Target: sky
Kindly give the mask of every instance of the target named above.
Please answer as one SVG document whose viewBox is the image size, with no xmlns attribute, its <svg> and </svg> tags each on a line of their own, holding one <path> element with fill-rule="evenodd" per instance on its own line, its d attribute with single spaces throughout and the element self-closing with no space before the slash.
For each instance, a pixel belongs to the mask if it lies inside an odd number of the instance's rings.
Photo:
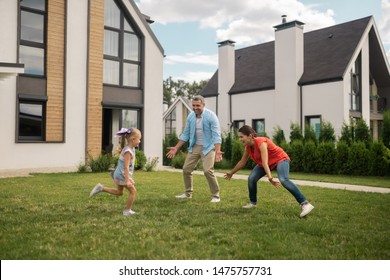
<svg viewBox="0 0 390 280">
<path fill-rule="evenodd" d="M 238 0 L 135 0 L 141 12 L 151 18 L 155 22 L 150 26 L 164 50 L 164 80 L 170 77 L 175 80 L 183 80 L 190 82 L 210 79 L 218 67 L 218 42 L 230 39 L 235 41 L 235 48 L 239 49 L 274 40 L 274 26 L 281 23 L 281 15 L 287 15 L 287 21 L 299 20 L 304 23 L 304 32 L 315 30 L 373 15 L 388 60 L 390 60 L 390 0 Z"/>
</svg>

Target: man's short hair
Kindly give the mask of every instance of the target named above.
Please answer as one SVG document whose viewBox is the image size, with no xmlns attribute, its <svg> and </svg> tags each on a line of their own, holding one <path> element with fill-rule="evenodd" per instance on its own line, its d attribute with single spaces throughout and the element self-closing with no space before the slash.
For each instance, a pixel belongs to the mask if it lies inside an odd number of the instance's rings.
<svg viewBox="0 0 390 280">
<path fill-rule="evenodd" d="M 201 101 L 202 104 L 205 104 L 205 100 L 203 96 L 199 95 L 197 95 L 193 97 L 192 100 L 195 101 Z"/>
</svg>

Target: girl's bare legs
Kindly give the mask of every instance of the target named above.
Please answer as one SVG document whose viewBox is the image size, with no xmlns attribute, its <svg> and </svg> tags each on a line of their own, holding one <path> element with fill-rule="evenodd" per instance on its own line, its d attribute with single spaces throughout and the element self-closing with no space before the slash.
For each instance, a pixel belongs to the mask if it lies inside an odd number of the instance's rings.
<svg viewBox="0 0 390 280">
<path fill-rule="evenodd" d="M 131 186 L 125 186 L 128 190 L 129 191 L 129 195 L 125 209 L 126 210 L 127 210 L 131 209 L 134 201 L 135 200 L 136 192 L 137 191 L 134 185 L 129 185 Z"/>
<path fill-rule="evenodd" d="M 104 187 L 102 191 L 105 192 L 109 193 L 113 195 L 119 195 L 117 196 L 123 195 L 124 186 L 117 185 L 117 189 L 113 188 L 110 188 Z"/>
</svg>

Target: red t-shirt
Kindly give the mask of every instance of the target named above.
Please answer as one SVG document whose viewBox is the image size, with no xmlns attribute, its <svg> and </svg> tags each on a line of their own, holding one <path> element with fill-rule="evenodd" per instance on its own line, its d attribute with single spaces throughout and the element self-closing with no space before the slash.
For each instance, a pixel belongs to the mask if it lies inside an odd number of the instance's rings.
<svg viewBox="0 0 390 280">
<path fill-rule="evenodd" d="M 259 147 L 263 142 L 267 142 L 268 158 L 268 164 L 270 168 L 270 169 L 274 169 L 278 163 L 284 160 L 290 160 L 290 159 L 286 152 L 281 148 L 272 142 L 269 138 L 265 137 L 255 137 L 254 140 L 254 147 L 246 146 L 246 150 L 248 151 L 250 156 L 255 163 L 262 167 L 263 167 L 262 163 L 261 154 Z"/>
</svg>

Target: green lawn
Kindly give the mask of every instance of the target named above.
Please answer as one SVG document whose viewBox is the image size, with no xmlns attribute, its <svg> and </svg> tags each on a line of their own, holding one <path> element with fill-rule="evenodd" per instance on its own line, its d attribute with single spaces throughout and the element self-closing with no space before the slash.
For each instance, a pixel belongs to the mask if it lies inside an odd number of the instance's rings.
<svg viewBox="0 0 390 280">
<path fill-rule="evenodd" d="M 36 174 L 31 177 L 10 178 L 0 179 L 0 259 L 7 259 L 147 259 L 189 259 L 193 260 L 236 259 L 296 259 L 300 260 L 321 259 L 379 259 L 388 260 L 390 256 L 389 230 L 390 226 L 390 195 L 308 187 L 299 187 L 316 208 L 304 219 L 299 218 L 300 209 L 293 197 L 285 189 L 279 190 L 267 183 L 259 183 L 259 200 L 257 209 L 242 209 L 241 206 L 247 203 L 246 181 L 240 180 L 225 181 L 219 177 L 222 202 L 210 203 L 210 195 L 207 183 L 203 176 L 194 175 L 195 192 L 192 199 L 178 200 L 173 197 L 183 191 L 182 174 L 173 172 L 136 172 L 134 176 L 138 191 L 134 209 L 139 215 L 123 217 L 122 210 L 127 196 L 115 197 L 104 193 L 90 199 L 88 195 L 92 187 L 98 182 L 114 186 L 108 173 L 82 174 L 75 173 L 63 174 Z"/>
<path fill-rule="evenodd" d="M 338 175 L 320 174 L 303 173 L 291 172 L 290 177 L 291 179 L 312 181 L 325 182 L 345 184 L 358 185 L 375 187 L 379 187 L 390 188 L 390 177 L 388 176 L 355 176 Z M 251 170 L 244 169 L 237 172 L 237 174 L 250 175 Z M 277 177 L 277 172 L 272 170 L 272 173 L 275 178 Z M 218 172 L 224 173 L 230 170 L 218 170 Z"/>
</svg>

